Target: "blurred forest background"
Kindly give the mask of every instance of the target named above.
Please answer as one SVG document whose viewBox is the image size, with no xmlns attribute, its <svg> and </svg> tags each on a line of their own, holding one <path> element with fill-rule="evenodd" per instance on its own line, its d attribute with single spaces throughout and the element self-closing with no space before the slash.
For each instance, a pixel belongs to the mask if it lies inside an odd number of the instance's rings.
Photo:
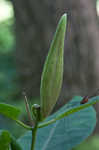
<svg viewBox="0 0 99 150">
<path fill-rule="evenodd" d="M 99 86 L 99 0 L 77 0 L 76 2 L 71 0 L 68 1 L 64 0 L 63 1 L 57 0 L 52 1 L 46 0 L 41 1 L 39 0 L 27 0 L 0 0 L 0 102 L 4 102 L 12 104 L 18 106 L 22 111 L 22 116 L 19 118 L 29 124 L 25 109 L 24 98 L 22 95 L 24 89 L 29 100 L 30 105 L 40 102 L 40 80 L 44 62 L 49 49 L 50 44 L 58 22 L 62 14 L 66 12 L 68 15 L 68 19 L 67 32 L 65 40 L 64 71 L 64 77 L 62 89 L 59 99 L 53 111 L 55 111 L 74 96 L 77 95 L 86 96 L 84 95 L 92 94 Z M 86 149 L 95 150 L 99 150 L 99 104 L 95 106 L 97 113 L 97 124 L 96 129 L 93 136 L 86 142 L 77 149 L 81 150 Z M 12 121 L 0 115 L 0 128 L 4 128 L 10 130 L 17 138 L 26 131 L 17 125 Z M 19 129 L 21 131 L 18 133 Z"/>
</svg>

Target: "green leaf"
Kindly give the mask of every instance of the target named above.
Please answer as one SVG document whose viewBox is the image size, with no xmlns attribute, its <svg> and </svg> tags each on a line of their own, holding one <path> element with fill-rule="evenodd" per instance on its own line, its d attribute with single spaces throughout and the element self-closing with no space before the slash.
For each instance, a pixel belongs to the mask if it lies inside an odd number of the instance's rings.
<svg viewBox="0 0 99 150">
<path fill-rule="evenodd" d="M 93 131 L 95 127 L 96 123 L 96 113 L 93 107 L 91 105 L 90 107 L 83 109 L 78 112 L 76 112 L 65 117 L 59 120 L 54 123 L 43 128 L 39 128 L 37 133 L 36 150 L 40 149 L 43 150 L 51 150 L 55 149 L 60 150 L 70 150 L 79 144 L 89 136 Z M 74 97 L 68 104 L 64 105 L 61 109 L 51 116 L 46 119 L 46 121 L 52 120 L 52 119 L 56 117 L 60 114 L 65 112 L 65 111 L 79 106 L 82 99 L 82 97 L 78 96 L 80 97 Z M 29 149 L 30 149 L 31 141 L 31 132 L 27 132 L 24 136 L 19 139 L 19 141 L 22 147 L 22 150 Z M 99 97 L 94 97 L 96 98 L 91 99 L 90 103 L 91 102 L 97 99 L 98 101 Z M 26 144 L 23 144 L 24 143 Z"/>
<path fill-rule="evenodd" d="M 22 149 L 20 145 L 14 137 L 12 135 L 11 140 L 11 150 L 22 150 Z"/>
<path fill-rule="evenodd" d="M 38 127 L 41 128 L 48 125 L 53 123 L 56 122 L 56 121 L 68 116 L 69 115 L 70 115 L 81 110 L 91 106 L 92 105 L 99 101 L 99 96 L 95 96 L 97 97 L 94 97 L 88 100 L 90 101 L 84 104 L 82 104 L 78 103 L 78 105 L 76 104 L 75 106 L 75 101 L 73 106 L 72 101 L 71 102 L 72 107 L 68 109 L 67 109 L 63 112 L 57 115 L 56 116 L 56 117 L 51 120 L 50 120 L 46 122 L 41 123 Z M 80 97 L 78 96 L 76 96 L 73 98 L 77 100 L 78 99 L 79 101 Z M 83 99 L 82 97 L 81 100 Z M 70 103 L 69 104 L 70 106 Z"/>
<path fill-rule="evenodd" d="M 11 141 L 11 138 L 9 132 L 5 130 L 0 130 L 0 150 L 9 150 L 10 145 Z"/>
<path fill-rule="evenodd" d="M 18 117 L 20 113 L 20 110 L 14 106 L 8 104 L 0 103 L 0 114 L 1 114 L 13 120 L 17 120 Z"/>
<path fill-rule="evenodd" d="M 6 130 L 0 130 L 0 150 L 10 150 L 8 149 L 13 150 L 22 150 L 19 144 L 13 136 Z"/>
<path fill-rule="evenodd" d="M 63 76 L 63 60 L 64 42 L 66 26 L 66 21 L 67 17 L 65 13 L 61 18 L 57 27 L 56 32 L 51 45 L 48 55 L 46 59 L 42 75 L 41 80 L 40 94 L 41 98 L 41 113 L 43 117 L 44 118 L 50 114 L 59 96 L 62 84 Z"/>
<path fill-rule="evenodd" d="M 93 136 L 88 140 L 87 140 L 78 146 L 77 146 L 75 150 L 99 150 L 99 138 L 98 134 Z"/>
</svg>

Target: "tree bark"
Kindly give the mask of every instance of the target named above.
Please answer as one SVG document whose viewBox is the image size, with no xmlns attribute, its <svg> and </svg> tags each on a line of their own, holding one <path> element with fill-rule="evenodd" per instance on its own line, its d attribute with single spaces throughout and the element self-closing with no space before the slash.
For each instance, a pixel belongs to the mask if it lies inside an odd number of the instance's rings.
<svg viewBox="0 0 99 150">
<path fill-rule="evenodd" d="M 14 0 L 13 2 L 15 15 L 16 31 L 16 58 L 18 69 L 20 76 L 21 81 L 22 83 L 22 87 L 26 90 L 28 95 L 31 97 L 35 97 L 39 96 L 40 81 L 41 75 L 42 70 L 45 58 L 48 52 L 49 43 L 50 39 L 52 36 L 53 29 L 55 30 L 53 26 L 54 23 L 55 25 L 55 21 L 53 20 L 54 16 L 50 16 L 51 12 L 53 12 L 53 9 L 50 4 L 49 4 L 45 1 L 41 2 L 40 0 L 35 1 L 29 0 L 30 1 L 20 0 Z"/>
</svg>

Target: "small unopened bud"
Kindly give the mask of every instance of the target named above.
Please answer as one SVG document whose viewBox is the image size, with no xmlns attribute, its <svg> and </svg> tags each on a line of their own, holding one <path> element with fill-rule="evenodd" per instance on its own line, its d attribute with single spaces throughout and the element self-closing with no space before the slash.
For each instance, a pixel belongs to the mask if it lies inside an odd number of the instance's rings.
<svg viewBox="0 0 99 150">
<path fill-rule="evenodd" d="M 34 104 L 33 106 L 32 104 L 32 109 L 33 115 L 35 119 L 35 120 L 39 122 L 41 119 L 40 109 L 40 105 L 36 104 Z"/>
</svg>

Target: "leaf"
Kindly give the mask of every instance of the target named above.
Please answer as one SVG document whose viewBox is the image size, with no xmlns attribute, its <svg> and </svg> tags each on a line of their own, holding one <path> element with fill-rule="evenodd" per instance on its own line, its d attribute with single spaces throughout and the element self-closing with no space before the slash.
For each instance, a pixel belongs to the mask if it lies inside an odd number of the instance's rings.
<svg viewBox="0 0 99 150">
<path fill-rule="evenodd" d="M 64 45 L 64 41 L 66 26 L 66 20 L 67 18 L 65 13 L 61 18 L 56 30 L 56 32 L 51 45 L 48 55 L 45 62 L 43 71 L 41 79 L 40 95 L 41 99 L 41 113 L 43 118 L 44 118 L 50 114 L 59 96 L 62 84 L 63 76 L 63 55 Z"/>
<path fill-rule="evenodd" d="M 22 150 L 19 144 L 11 134 L 6 130 L 0 130 L 0 150 L 9 150 L 10 147 L 10 150 Z"/>
<path fill-rule="evenodd" d="M 20 113 L 20 110 L 14 106 L 8 104 L 0 103 L 0 114 L 1 114 L 13 120 L 17 120 L 18 117 Z"/>
<path fill-rule="evenodd" d="M 89 136 L 93 131 L 95 127 L 96 123 L 96 113 L 93 107 L 91 106 L 89 107 L 84 109 L 67 116 L 67 117 L 62 118 L 62 119 L 57 121 L 54 123 L 43 128 L 38 129 L 37 136 L 36 146 L 36 150 L 40 149 L 43 150 L 55 150 L 53 149 L 62 150 L 71 150 L 71 149 L 79 144 Z M 69 103 L 65 105 L 58 111 L 47 119 L 46 121 L 50 120 L 54 118 L 61 113 L 65 112 L 68 108 L 68 110 L 73 108 L 74 107 L 78 107 L 80 104 L 81 99 L 82 101 L 82 97 L 78 96 L 79 97 L 74 97 Z M 31 132 L 27 132 L 24 136 L 19 139 L 19 143 L 21 144 L 23 150 L 28 149 L 26 150 L 30 149 L 31 141 Z M 99 97 L 95 97 L 95 98 L 91 100 L 94 100 L 96 99 L 99 98 Z M 24 143 L 26 144 L 23 144 Z"/>
<path fill-rule="evenodd" d="M 68 116 L 69 115 L 70 115 L 81 110 L 91 106 L 91 105 L 96 104 L 99 100 L 99 96 L 95 96 L 97 97 L 94 97 L 88 100 L 90 101 L 84 104 L 82 104 L 78 103 L 78 105 L 76 104 L 75 106 L 75 101 L 73 104 L 71 100 L 71 102 L 69 102 L 69 107 L 71 104 L 72 107 L 68 109 L 68 108 L 63 112 L 55 116 L 57 117 L 53 118 L 51 118 L 53 119 L 46 122 L 44 122 L 38 125 L 40 126 L 37 127 L 41 128 L 48 125 L 53 123 L 56 122 L 56 121 Z M 77 99 L 75 100 L 79 99 L 79 96 L 75 96 L 74 99 Z M 83 99 L 82 97 L 81 101 Z"/>
<path fill-rule="evenodd" d="M 12 136 L 11 139 L 11 150 L 22 150 L 19 143 L 18 143 L 16 139 Z"/>
<path fill-rule="evenodd" d="M 11 141 L 11 138 L 9 132 L 5 130 L 0 130 L 0 150 L 9 150 L 10 145 Z"/>
<path fill-rule="evenodd" d="M 78 146 L 77 145 L 76 150 L 99 150 L 99 136 L 97 135 L 92 136 L 89 140 L 87 140 Z"/>
</svg>

